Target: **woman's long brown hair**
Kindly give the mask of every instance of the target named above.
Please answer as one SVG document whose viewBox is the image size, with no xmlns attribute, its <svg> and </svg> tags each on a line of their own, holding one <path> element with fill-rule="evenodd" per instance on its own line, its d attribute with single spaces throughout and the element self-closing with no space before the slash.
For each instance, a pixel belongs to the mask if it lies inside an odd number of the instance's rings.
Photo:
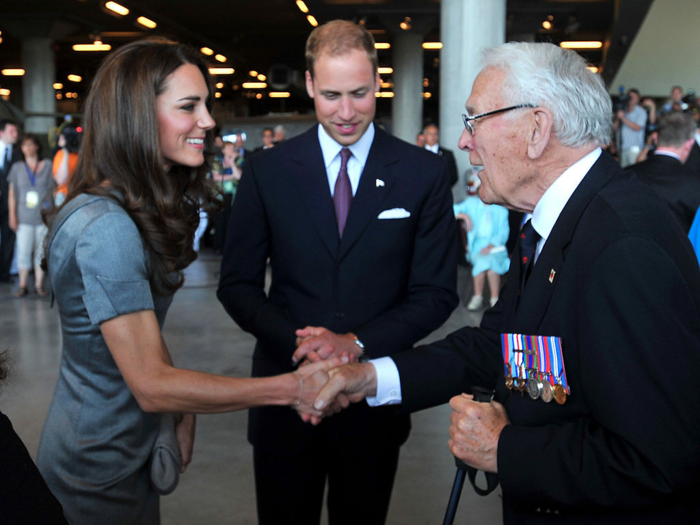
<svg viewBox="0 0 700 525">
<path fill-rule="evenodd" d="M 85 104 L 83 128 L 84 132 L 78 161 L 72 177 L 64 206 L 78 195 L 85 193 L 115 198 L 112 188 L 123 196 L 123 206 L 138 228 L 150 256 L 150 281 L 152 290 L 159 295 L 169 295 L 182 286 L 184 279 L 181 271 L 197 258 L 193 247 L 193 236 L 199 222 L 199 207 L 210 208 L 215 205 L 215 189 L 207 179 L 208 162 L 197 168 L 175 165 L 167 171 L 160 146 L 156 113 L 156 97 L 165 90 L 169 76 L 183 64 L 193 64 L 199 68 L 205 80 L 209 94 L 206 107 L 211 111 L 214 93 L 207 67 L 195 50 L 181 44 L 160 40 L 144 40 L 128 44 L 115 51 L 104 60 L 95 77 Z M 44 217 L 49 229 L 61 207 Z M 212 134 L 209 130 L 204 151 L 212 151 Z"/>
</svg>

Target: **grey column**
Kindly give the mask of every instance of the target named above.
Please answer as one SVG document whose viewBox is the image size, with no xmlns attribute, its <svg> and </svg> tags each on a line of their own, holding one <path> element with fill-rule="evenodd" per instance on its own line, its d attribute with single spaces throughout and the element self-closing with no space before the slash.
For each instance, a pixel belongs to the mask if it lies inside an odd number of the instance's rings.
<svg viewBox="0 0 700 525">
<path fill-rule="evenodd" d="M 393 60 L 394 68 L 393 76 L 394 88 L 394 97 L 392 103 L 392 129 L 393 135 L 411 143 L 415 142 L 415 137 L 422 127 L 423 109 L 422 87 L 423 81 L 423 51 L 422 47 L 423 35 L 404 31 L 402 34 L 396 34 L 394 40 Z"/>
<path fill-rule="evenodd" d="M 33 113 L 46 114 L 55 114 L 56 108 L 55 93 L 53 87 L 55 76 L 55 66 L 51 38 L 41 37 L 27 37 L 22 40 L 23 61 L 25 72 L 22 83 L 24 110 L 28 114 L 24 126 L 24 131 L 33 133 L 46 134 L 55 124 L 55 116 L 32 116 Z"/>
<path fill-rule="evenodd" d="M 453 190 L 456 203 L 462 200 L 466 197 L 464 171 L 470 167 L 467 153 L 458 150 L 457 144 L 464 128 L 461 116 L 465 109 L 465 103 L 470 93 L 472 85 L 478 73 L 482 49 L 502 44 L 505 40 L 506 0 L 441 0 L 441 23 L 440 32 L 443 45 L 440 63 L 440 142 L 444 147 L 454 150 L 460 178 Z"/>
</svg>

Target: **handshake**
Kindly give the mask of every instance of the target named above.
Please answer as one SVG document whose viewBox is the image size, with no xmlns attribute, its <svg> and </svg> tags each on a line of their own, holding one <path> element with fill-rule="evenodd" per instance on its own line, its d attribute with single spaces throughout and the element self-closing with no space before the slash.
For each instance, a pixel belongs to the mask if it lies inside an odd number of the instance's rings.
<svg viewBox="0 0 700 525">
<path fill-rule="evenodd" d="M 377 376 L 375 367 L 370 363 L 356 362 L 362 353 L 362 348 L 355 343 L 356 337 L 352 334 L 336 334 L 322 327 L 307 327 L 297 331 L 297 349 L 293 355 L 293 363 L 302 363 L 294 374 L 299 381 L 299 395 L 295 407 L 304 421 L 317 425 L 324 418 L 377 393 Z M 494 401 L 489 403 L 477 402 L 471 395 L 463 394 L 452 397 L 449 403 L 453 411 L 450 418 L 450 438 L 448 445 L 454 455 L 468 465 L 485 472 L 497 472 L 497 452 L 500 433 L 510 422 L 503 405 Z"/>
<path fill-rule="evenodd" d="M 292 358 L 294 364 L 299 363 L 299 368 L 294 374 L 299 381 L 299 397 L 295 407 L 304 421 L 317 425 L 322 419 L 348 407 L 350 403 L 358 402 L 376 393 L 376 374 L 373 364 L 357 362 L 362 353 L 362 348 L 355 343 L 356 337 L 352 334 L 337 334 L 321 327 L 307 327 L 297 331 L 297 348 Z"/>
</svg>

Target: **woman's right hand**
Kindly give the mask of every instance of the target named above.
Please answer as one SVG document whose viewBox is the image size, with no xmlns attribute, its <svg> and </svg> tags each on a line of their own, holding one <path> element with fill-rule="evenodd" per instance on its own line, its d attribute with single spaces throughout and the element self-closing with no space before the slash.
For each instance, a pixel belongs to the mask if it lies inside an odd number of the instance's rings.
<svg viewBox="0 0 700 525">
<path fill-rule="evenodd" d="M 330 378 L 329 372 L 333 369 L 337 368 L 349 362 L 348 357 L 344 355 L 341 357 L 335 357 L 324 360 L 301 367 L 293 373 L 300 386 L 298 401 L 292 405 L 299 413 L 304 421 L 310 421 L 314 424 L 318 424 L 322 418 L 333 414 L 348 406 L 350 404 L 345 397 L 340 398 L 337 403 L 333 403 L 323 411 L 318 411 L 312 407 L 320 391 L 326 384 Z"/>
</svg>

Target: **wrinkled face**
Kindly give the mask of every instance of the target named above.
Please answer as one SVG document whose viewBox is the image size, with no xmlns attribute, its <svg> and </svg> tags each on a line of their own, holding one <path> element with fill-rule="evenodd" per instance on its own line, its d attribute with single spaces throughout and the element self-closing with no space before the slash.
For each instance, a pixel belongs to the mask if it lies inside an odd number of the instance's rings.
<svg viewBox="0 0 700 525">
<path fill-rule="evenodd" d="M 367 129 L 374 118 L 376 106 L 375 95 L 379 81 L 379 75 L 374 69 L 366 53 L 362 50 L 352 49 L 343 55 L 332 57 L 322 53 L 315 61 L 313 79 L 307 70 L 306 75 L 306 85 L 309 96 L 314 99 L 317 118 L 326 131 L 335 141 L 344 146 L 348 146 L 357 142 Z"/>
<path fill-rule="evenodd" d="M 534 176 L 527 153 L 527 117 L 530 108 L 520 108 L 507 113 L 497 114 L 473 121 L 474 133 L 470 134 L 465 128 L 459 142 L 459 148 L 468 152 L 470 163 L 474 166 L 484 166 L 479 173 L 481 184 L 478 194 L 484 203 L 491 204 L 499 204 L 512 208 L 517 208 L 518 194 L 525 187 L 533 182 Z M 505 75 L 502 71 L 491 68 L 482 71 L 477 77 L 470 96 L 465 105 L 469 115 L 475 115 L 503 108 L 512 105 L 504 101 L 501 88 Z"/>
<path fill-rule="evenodd" d="M 12 124 L 6 124 L 5 129 L 0 132 L 0 138 L 4 143 L 9 145 L 17 143 L 18 137 L 18 129 L 16 125 Z"/>
<path fill-rule="evenodd" d="M 204 161 L 204 150 L 206 131 L 213 128 L 215 124 L 206 106 L 206 102 L 209 95 L 205 81 L 198 67 L 192 64 L 184 64 L 171 74 L 166 83 L 166 90 L 156 98 L 156 111 L 161 151 L 167 168 L 177 164 L 190 167 L 200 166 Z"/>
<path fill-rule="evenodd" d="M 438 128 L 434 126 L 429 126 L 425 128 L 425 141 L 428 146 L 433 146 L 438 143 L 439 137 Z"/>
<path fill-rule="evenodd" d="M 285 131 L 282 129 L 278 129 L 274 131 L 274 139 L 276 142 L 280 142 L 284 140 L 285 138 Z"/>
<path fill-rule="evenodd" d="M 272 145 L 274 141 L 274 135 L 272 130 L 265 130 L 263 133 L 262 139 L 263 145 L 268 147 Z"/>
</svg>

